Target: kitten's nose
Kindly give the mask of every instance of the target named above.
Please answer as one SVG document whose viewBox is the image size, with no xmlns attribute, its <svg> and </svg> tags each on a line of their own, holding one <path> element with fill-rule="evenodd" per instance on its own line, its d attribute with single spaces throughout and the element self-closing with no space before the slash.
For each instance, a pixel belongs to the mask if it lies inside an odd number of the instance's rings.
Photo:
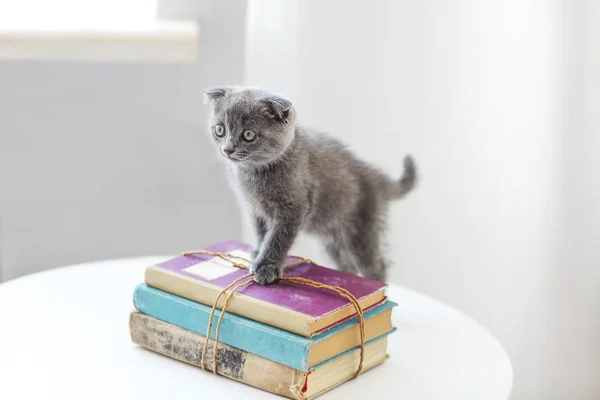
<svg viewBox="0 0 600 400">
<path fill-rule="evenodd" d="M 231 155 L 234 151 L 234 149 L 232 148 L 224 148 L 223 151 L 226 155 Z"/>
</svg>

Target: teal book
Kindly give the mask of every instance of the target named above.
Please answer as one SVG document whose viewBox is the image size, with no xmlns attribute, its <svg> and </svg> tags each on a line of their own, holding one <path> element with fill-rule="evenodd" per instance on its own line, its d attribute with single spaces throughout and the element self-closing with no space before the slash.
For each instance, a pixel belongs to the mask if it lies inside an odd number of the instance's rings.
<svg viewBox="0 0 600 400">
<path fill-rule="evenodd" d="M 234 347 L 301 371 L 307 372 L 330 360 L 360 347 L 360 336 L 358 326 L 358 317 L 351 318 L 312 338 L 309 338 L 277 328 L 234 314 L 226 312 L 219 331 L 219 341 Z M 198 334 L 206 335 L 210 312 L 212 307 L 154 288 L 142 283 L 134 289 L 134 307 L 141 313 Z M 395 331 L 391 318 L 392 310 L 397 304 L 389 300 L 385 300 L 365 311 L 365 341 L 369 343 L 386 336 Z M 216 309 L 210 336 L 214 338 L 217 322 L 221 311 Z"/>
</svg>

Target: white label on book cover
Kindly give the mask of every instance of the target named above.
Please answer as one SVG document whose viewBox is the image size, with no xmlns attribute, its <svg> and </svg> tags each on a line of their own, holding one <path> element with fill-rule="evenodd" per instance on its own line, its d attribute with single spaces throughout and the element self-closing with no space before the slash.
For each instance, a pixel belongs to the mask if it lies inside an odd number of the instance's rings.
<svg viewBox="0 0 600 400">
<path fill-rule="evenodd" d="M 233 266 L 231 262 L 224 260 L 218 256 L 213 258 L 183 269 L 187 272 L 198 276 L 207 280 L 211 280 L 219 278 L 238 270 L 238 268 Z M 241 257 L 250 261 L 250 254 L 242 250 L 236 250 L 229 252 L 230 255 Z M 238 259 L 232 258 L 237 264 L 248 266 L 248 263 Z"/>
</svg>

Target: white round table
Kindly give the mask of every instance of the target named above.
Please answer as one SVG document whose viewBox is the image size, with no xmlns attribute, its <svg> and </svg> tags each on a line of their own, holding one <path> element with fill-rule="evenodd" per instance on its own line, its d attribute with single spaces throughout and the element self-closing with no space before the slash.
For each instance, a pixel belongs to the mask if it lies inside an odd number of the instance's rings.
<svg viewBox="0 0 600 400">
<path fill-rule="evenodd" d="M 135 285 L 143 281 L 145 267 L 169 258 L 164 256 L 98 262 L 56 269 L 20 278 L 0 285 L 0 400 L 41 399 L 45 400 L 114 399 L 250 399 L 281 398 L 137 347 L 129 340 L 128 319 Z M 324 395 L 321 399 L 480 400 L 507 400 L 511 393 L 513 376 L 511 364 L 503 348 L 489 333 L 475 322 L 452 308 L 412 291 L 392 285 L 388 293 L 390 298 L 400 304 L 394 311 L 393 320 L 399 330 L 390 337 L 389 352 L 391 358 L 382 365 Z"/>
</svg>

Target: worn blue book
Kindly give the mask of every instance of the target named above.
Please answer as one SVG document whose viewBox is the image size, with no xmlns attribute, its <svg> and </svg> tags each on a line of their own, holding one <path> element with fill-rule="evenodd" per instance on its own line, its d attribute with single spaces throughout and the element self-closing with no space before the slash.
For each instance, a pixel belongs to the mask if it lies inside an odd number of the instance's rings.
<svg viewBox="0 0 600 400">
<path fill-rule="evenodd" d="M 332 327 L 313 338 L 309 338 L 273 327 L 241 316 L 226 312 L 219 331 L 219 340 L 226 344 L 301 371 L 307 372 L 326 361 L 360 347 L 360 337 L 357 316 Z M 134 288 L 134 306 L 139 312 L 195 333 L 206 335 L 211 307 L 149 286 L 143 283 Z M 386 336 L 396 330 L 392 325 L 391 316 L 392 310 L 397 304 L 388 300 L 384 301 L 365 311 L 365 342 L 371 342 Z M 214 338 L 217 322 L 221 311 L 217 309 L 213 317 L 213 323 L 210 337 Z"/>
</svg>

